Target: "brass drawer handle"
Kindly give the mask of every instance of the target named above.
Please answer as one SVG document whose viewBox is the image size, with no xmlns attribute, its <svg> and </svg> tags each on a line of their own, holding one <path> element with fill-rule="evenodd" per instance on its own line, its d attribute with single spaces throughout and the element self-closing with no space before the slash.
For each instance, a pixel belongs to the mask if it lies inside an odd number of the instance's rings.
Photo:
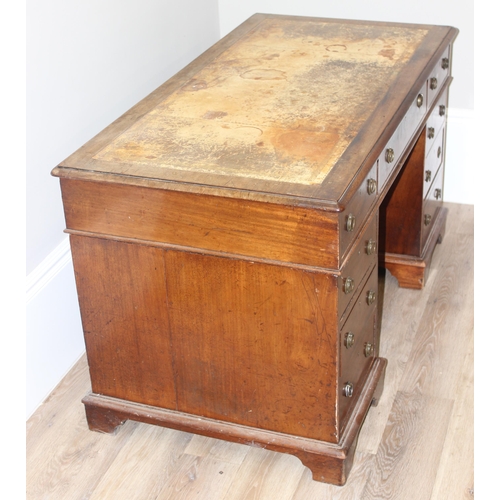
<svg viewBox="0 0 500 500">
<path fill-rule="evenodd" d="M 432 177 L 432 171 L 430 170 L 426 170 L 425 173 L 425 182 L 430 182 Z"/>
<path fill-rule="evenodd" d="M 351 293 L 354 289 L 354 280 L 351 278 L 349 277 L 344 279 L 343 288 L 344 293 L 347 294 Z"/>
<path fill-rule="evenodd" d="M 386 148 L 385 159 L 387 163 L 391 163 L 393 162 L 395 158 L 395 154 L 393 149 L 392 148 L 388 148 L 387 150 Z"/>
<path fill-rule="evenodd" d="M 424 217 L 424 225 L 427 226 L 431 223 L 432 216 L 429 214 L 425 214 Z"/>
<path fill-rule="evenodd" d="M 440 105 L 439 108 L 439 116 L 444 116 L 446 112 L 446 106 L 444 105 Z"/>
<path fill-rule="evenodd" d="M 436 77 L 432 77 L 430 80 L 430 86 L 431 90 L 435 90 L 438 86 L 438 81 Z"/>
<path fill-rule="evenodd" d="M 346 225 L 345 227 L 348 232 L 350 232 L 354 231 L 355 225 L 355 221 L 356 223 L 355 217 L 353 214 L 349 214 L 346 219 Z"/>
<path fill-rule="evenodd" d="M 346 382 L 343 387 L 343 394 L 345 397 L 349 397 L 349 398 L 353 396 L 354 390 L 353 384 L 350 382 Z"/>
<path fill-rule="evenodd" d="M 371 290 L 367 292 L 367 297 L 366 297 L 368 305 L 370 305 L 374 303 L 376 298 L 376 293 L 373 291 Z"/>
<path fill-rule="evenodd" d="M 375 253 L 376 251 L 376 241 L 372 239 L 369 239 L 366 245 L 365 250 L 367 255 L 371 255 Z"/>
<path fill-rule="evenodd" d="M 449 67 L 449 58 L 443 58 L 441 62 L 441 65 L 442 69 L 448 69 Z"/>
<path fill-rule="evenodd" d="M 424 101 L 423 95 L 422 94 L 418 94 L 416 102 L 417 107 L 420 108 L 422 105 Z"/>
<path fill-rule="evenodd" d="M 365 343 L 364 349 L 364 353 L 365 357 L 371 357 L 374 353 L 374 348 L 373 344 L 369 343 Z"/>
<path fill-rule="evenodd" d="M 434 192 L 434 196 L 436 200 L 439 200 L 442 196 L 442 190 L 438 188 L 436 188 Z"/>
<path fill-rule="evenodd" d="M 344 344 L 347 349 L 348 349 L 354 346 L 354 334 L 351 332 L 347 332 L 345 335 Z"/>
<path fill-rule="evenodd" d="M 367 191 L 369 195 L 371 195 L 375 193 L 377 188 L 377 183 L 375 179 L 368 179 L 367 184 Z"/>
<path fill-rule="evenodd" d="M 440 158 L 441 154 L 442 151 L 440 146 L 439 145 L 437 152 L 437 157 Z"/>
<path fill-rule="evenodd" d="M 433 139 L 435 134 L 435 130 L 434 127 L 429 127 L 428 130 L 428 135 L 427 135 L 429 139 Z"/>
</svg>

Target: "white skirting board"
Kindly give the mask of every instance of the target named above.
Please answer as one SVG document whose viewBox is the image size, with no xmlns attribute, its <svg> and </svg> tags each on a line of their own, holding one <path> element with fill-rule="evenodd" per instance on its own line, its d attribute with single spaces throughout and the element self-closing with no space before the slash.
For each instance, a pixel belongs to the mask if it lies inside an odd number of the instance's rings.
<svg viewBox="0 0 500 500">
<path fill-rule="evenodd" d="M 31 415 L 57 385 L 84 352 L 84 343 L 68 236 L 62 241 L 27 278 L 26 331 L 26 419 Z"/>
</svg>

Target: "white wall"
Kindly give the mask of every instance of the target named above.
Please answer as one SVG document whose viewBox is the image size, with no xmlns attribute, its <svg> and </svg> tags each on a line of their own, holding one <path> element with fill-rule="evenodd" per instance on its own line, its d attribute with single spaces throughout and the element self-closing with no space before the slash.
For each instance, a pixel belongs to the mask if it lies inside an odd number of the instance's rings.
<svg viewBox="0 0 500 500">
<path fill-rule="evenodd" d="M 49 176 L 51 169 L 145 96 L 219 39 L 218 0 L 88 0 L 81 2 L 62 0 L 27 0 L 27 91 L 26 246 L 26 269 L 28 281 L 26 354 L 27 364 L 27 415 L 31 414 L 83 352 L 83 341 L 72 269 L 70 262 L 58 179 Z"/>
<path fill-rule="evenodd" d="M 418 23 L 454 26 L 461 30 L 454 44 L 453 65 L 453 81 L 450 92 L 447 140 L 447 151 L 444 196 L 444 201 L 475 204 L 474 186 L 466 175 L 466 167 L 475 158 L 474 143 L 470 138 L 474 125 L 474 0 L 421 0 L 406 2 L 395 0 L 352 0 L 348 1 L 328 0 L 239 0 L 219 0 L 221 37 L 225 35 L 246 19 L 255 13 L 265 13 L 366 20 Z"/>
</svg>

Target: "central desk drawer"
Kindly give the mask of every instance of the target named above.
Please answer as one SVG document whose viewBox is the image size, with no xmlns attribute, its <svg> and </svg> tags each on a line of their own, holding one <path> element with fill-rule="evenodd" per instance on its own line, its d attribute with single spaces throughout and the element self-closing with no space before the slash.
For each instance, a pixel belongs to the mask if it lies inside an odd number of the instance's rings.
<svg viewBox="0 0 500 500">
<path fill-rule="evenodd" d="M 426 113 L 427 108 L 426 91 L 427 82 L 420 90 L 417 96 L 391 138 L 387 143 L 378 161 L 378 174 L 380 189 L 384 186 L 394 170 L 397 166 L 408 144 L 416 132 Z"/>
</svg>

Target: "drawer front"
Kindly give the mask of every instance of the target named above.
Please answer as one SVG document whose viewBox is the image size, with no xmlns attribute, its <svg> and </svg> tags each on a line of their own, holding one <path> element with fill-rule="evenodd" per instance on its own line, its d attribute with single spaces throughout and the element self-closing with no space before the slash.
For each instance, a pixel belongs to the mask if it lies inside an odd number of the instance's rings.
<svg viewBox="0 0 500 500">
<path fill-rule="evenodd" d="M 425 153 L 427 157 L 430 150 L 439 136 L 440 132 L 446 121 L 448 96 L 448 90 L 446 90 L 438 100 L 426 124 L 427 129 L 426 132 L 426 149 Z"/>
<path fill-rule="evenodd" d="M 339 281 L 338 304 L 339 315 L 342 322 L 347 314 L 347 308 L 357 295 L 359 286 L 364 282 L 366 275 L 373 267 L 376 263 L 378 258 L 378 217 L 375 215 L 356 245 L 354 251 L 350 254 L 349 259 L 342 270 L 341 277 Z"/>
<path fill-rule="evenodd" d="M 340 349 L 339 388 L 339 415 L 341 423 L 345 421 L 348 411 L 357 399 L 366 373 L 373 360 L 376 350 L 374 343 L 376 327 L 378 276 L 377 266 L 375 267 L 358 297 L 354 306 L 351 311 L 347 320 L 340 330 Z M 368 300 L 369 295 L 372 291 L 376 296 Z"/>
<path fill-rule="evenodd" d="M 429 192 L 437 172 L 443 162 L 444 152 L 444 134 L 446 129 L 442 128 L 438 135 L 438 137 L 434 140 L 433 145 L 426 157 L 425 160 L 423 176 L 424 176 L 423 183 L 423 198 L 426 198 Z"/>
<path fill-rule="evenodd" d="M 432 106 L 438 95 L 441 88 L 450 74 L 451 68 L 450 69 L 451 61 L 450 57 L 452 48 L 448 47 L 444 52 L 428 78 L 428 100 L 429 106 Z"/>
<path fill-rule="evenodd" d="M 374 164 L 356 192 L 347 205 L 345 209 L 339 216 L 340 245 L 341 251 L 342 261 L 346 259 L 347 252 L 358 235 L 369 213 L 370 209 L 376 202 L 378 195 L 377 164 Z"/>
<path fill-rule="evenodd" d="M 437 215 L 438 211 L 442 205 L 443 200 L 444 168 L 440 168 L 437 173 L 428 193 L 423 205 L 422 222 L 422 226 L 421 251 L 425 246 L 426 242 Z"/>
<path fill-rule="evenodd" d="M 378 161 L 378 177 L 381 188 L 385 185 L 398 163 L 408 144 L 416 132 L 425 115 L 427 110 L 426 89 L 426 83 L 421 89 L 404 117 L 391 138 L 386 145 Z"/>
</svg>

